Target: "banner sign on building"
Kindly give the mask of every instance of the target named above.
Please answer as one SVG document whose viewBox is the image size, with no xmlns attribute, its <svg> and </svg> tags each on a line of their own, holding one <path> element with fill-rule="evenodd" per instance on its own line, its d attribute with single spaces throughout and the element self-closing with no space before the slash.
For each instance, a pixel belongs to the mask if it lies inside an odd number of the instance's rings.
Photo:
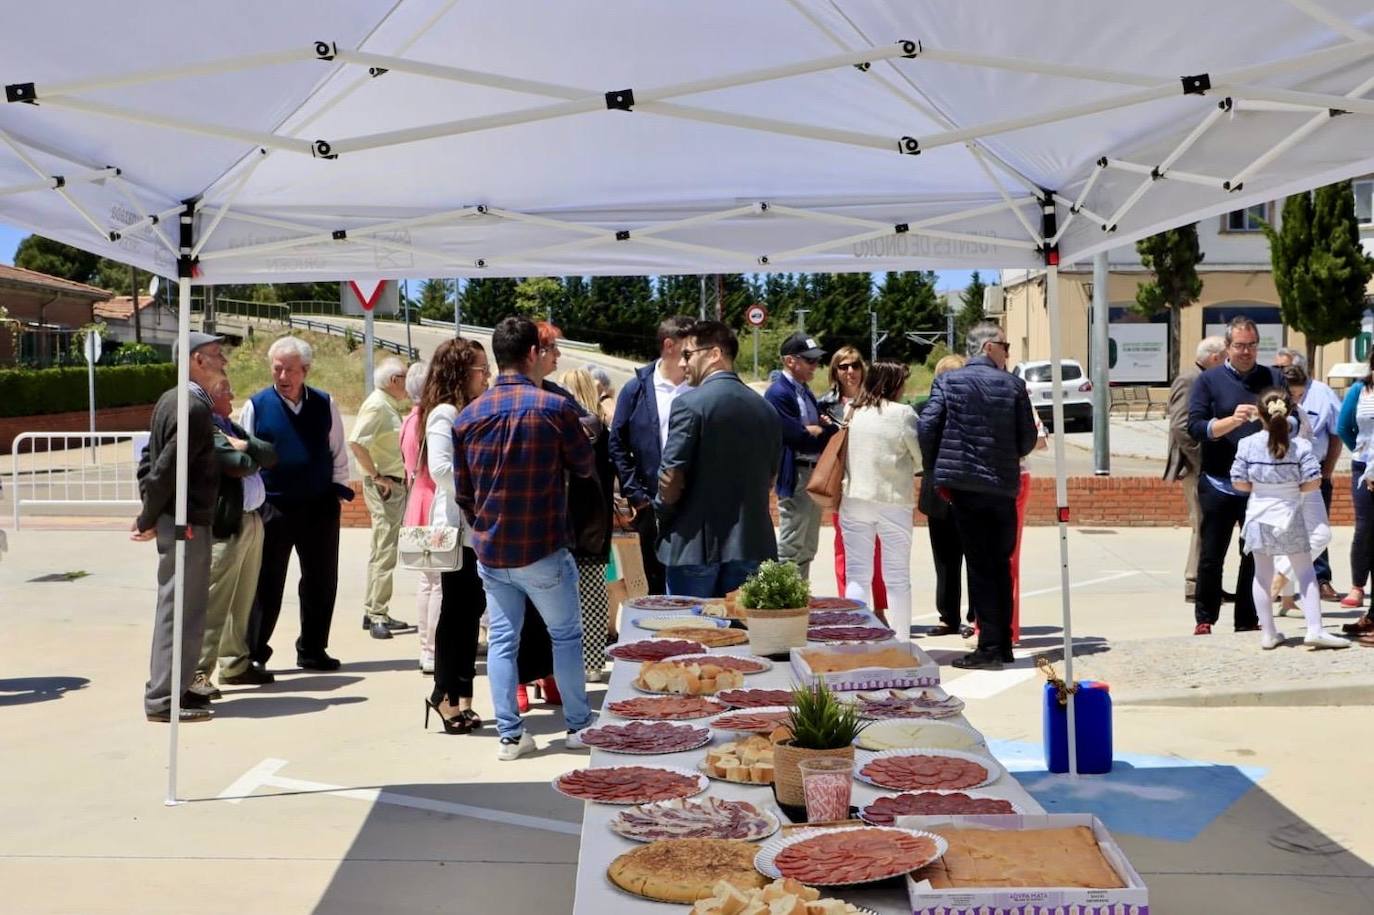
<svg viewBox="0 0 1374 915">
<path fill-rule="evenodd" d="M 1167 314 L 1150 319 L 1144 318 L 1128 307 L 1114 306 L 1109 309 L 1109 380 L 1114 383 L 1167 383 L 1169 366 Z"/>
</svg>

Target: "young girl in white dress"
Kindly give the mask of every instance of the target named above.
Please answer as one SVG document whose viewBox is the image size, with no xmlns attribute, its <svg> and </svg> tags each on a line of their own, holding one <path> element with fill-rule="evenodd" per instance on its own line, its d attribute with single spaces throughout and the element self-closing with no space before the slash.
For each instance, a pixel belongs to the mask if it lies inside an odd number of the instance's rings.
<svg viewBox="0 0 1374 915">
<path fill-rule="evenodd" d="M 1236 491 L 1251 493 L 1242 530 L 1246 550 L 1252 553 L 1255 562 L 1254 599 L 1262 630 L 1261 646 L 1268 651 L 1284 642 L 1275 625 L 1269 583 L 1273 581 L 1275 556 L 1287 556 L 1297 579 L 1301 606 L 1308 627 L 1303 643 L 1318 648 L 1347 648 L 1350 641 L 1323 631 L 1319 591 L 1311 553 L 1331 539 L 1325 514 L 1303 509 L 1311 503 L 1303 495 L 1320 487 L 1321 469 L 1309 442 L 1292 434 L 1287 392 L 1271 387 L 1259 395 L 1259 416 L 1264 428 L 1240 441 L 1230 475 Z"/>
</svg>

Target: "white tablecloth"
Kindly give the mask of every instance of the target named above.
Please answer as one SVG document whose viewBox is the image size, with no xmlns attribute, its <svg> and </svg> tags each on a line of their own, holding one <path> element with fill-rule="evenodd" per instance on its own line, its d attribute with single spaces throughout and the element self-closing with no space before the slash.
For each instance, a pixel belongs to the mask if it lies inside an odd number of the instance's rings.
<svg viewBox="0 0 1374 915">
<path fill-rule="evenodd" d="M 573 912 L 577 915 L 602 915 L 606 913 L 641 913 L 658 915 L 686 909 L 631 896 L 612 885 L 606 875 L 610 863 L 618 856 L 640 844 L 623 838 L 610 830 L 609 823 L 622 806 L 588 802 L 584 814 Z M 668 765 L 692 769 L 705 757 L 706 747 L 680 753 L 646 756 L 611 753 L 592 749 L 590 766 L 639 765 Z M 886 882 L 878 888 L 845 890 L 841 898 L 887 915 L 911 912 L 904 891 L 894 882 Z M 745 800 L 776 815 L 783 824 L 790 822 L 776 807 L 770 786 L 750 786 L 714 780 L 705 794 L 733 800 Z M 1044 810 L 1010 775 L 1004 774 L 997 782 L 978 791 L 1010 800 L 1028 813 L 1040 813 Z M 632 662 L 615 662 L 605 699 L 606 703 L 643 694 L 630 686 L 640 664 Z M 792 670 L 786 662 L 776 662 L 771 670 L 746 676 L 746 688 L 792 688 Z M 650 637 L 652 633 L 635 627 L 630 621 L 640 615 L 632 611 L 622 613 L 621 643 Z M 852 804 L 862 807 L 878 795 L 893 792 L 854 781 Z M 748 653 L 748 645 L 715 650 L 711 653 Z M 715 743 L 728 742 L 742 735 L 713 733 Z M 601 723 L 615 722 L 620 720 L 603 711 Z M 972 726 L 963 716 L 946 720 Z"/>
</svg>

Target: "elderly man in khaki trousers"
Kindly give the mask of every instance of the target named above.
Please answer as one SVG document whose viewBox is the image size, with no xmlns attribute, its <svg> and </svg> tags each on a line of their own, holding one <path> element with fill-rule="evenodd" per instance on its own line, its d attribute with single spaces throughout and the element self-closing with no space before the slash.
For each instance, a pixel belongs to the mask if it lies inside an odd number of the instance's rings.
<svg viewBox="0 0 1374 915">
<path fill-rule="evenodd" d="M 1198 500 L 1197 479 L 1201 466 L 1200 445 L 1192 439 L 1187 430 L 1190 397 L 1193 384 L 1202 372 L 1221 364 L 1226 359 L 1226 343 L 1224 337 L 1214 336 L 1203 339 L 1197 348 L 1195 366 L 1181 370 L 1171 386 L 1166 413 L 1169 425 L 1168 453 L 1164 479 L 1170 481 L 1182 481 L 1191 532 L 1189 551 L 1185 574 L 1185 600 L 1190 603 L 1195 600 L 1199 546 L 1200 513 Z"/>
<path fill-rule="evenodd" d="M 399 435 L 408 402 L 405 387 L 406 365 L 398 359 L 388 357 L 374 371 L 374 389 L 362 402 L 349 442 L 349 448 L 363 473 L 363 495 L 371 518 L 371 537 L 362 625 L 375 639 L 390 639 L 397 631 L 415 631 L 415 626 L 391 617 L 389 606 L 393 591 L 393 574 L 397 559 L 397 543 L 407 498 L 404 463 L 400 448 Z"/>
</svg>

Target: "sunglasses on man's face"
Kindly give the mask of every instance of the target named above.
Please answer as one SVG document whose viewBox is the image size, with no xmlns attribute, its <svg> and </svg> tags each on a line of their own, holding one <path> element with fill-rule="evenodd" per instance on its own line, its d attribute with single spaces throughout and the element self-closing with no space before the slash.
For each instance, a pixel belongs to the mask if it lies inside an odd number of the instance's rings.
<svg viewBox="0 0 1374 915">
<path fill-rule="evenodd" d="M 691 359 L 695 354 L 706 352 L 716 347 L 707 347 L 692 349 L 691 348 L 683 347 L 680 352 L 683 359 Z"/>
<path fill-rule="evenodd" d="M 999 346 L 999 347 L 1003 348 L 1004 352 L 1009 352 L 1010 345 L 1008 341 L 989 341 L 989 345 Z"/>
</svg>

